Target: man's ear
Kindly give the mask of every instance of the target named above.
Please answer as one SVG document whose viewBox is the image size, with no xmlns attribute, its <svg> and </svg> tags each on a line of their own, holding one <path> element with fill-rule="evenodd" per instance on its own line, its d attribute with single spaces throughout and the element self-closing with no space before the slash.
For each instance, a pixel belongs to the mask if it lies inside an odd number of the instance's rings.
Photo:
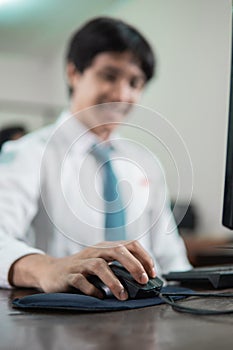
<svg viewBox="0 0 233 350">
<path fill-rule="evenodd" d="M 68 85 L 72 88 L 73 88 L 76 82 L 78 75 L 79 77 L 79 72 L 78 72 L 76 67 L 75 66 L 72 62 L 68 62 L 66 68 L 66 73 Z"/>
</svg>

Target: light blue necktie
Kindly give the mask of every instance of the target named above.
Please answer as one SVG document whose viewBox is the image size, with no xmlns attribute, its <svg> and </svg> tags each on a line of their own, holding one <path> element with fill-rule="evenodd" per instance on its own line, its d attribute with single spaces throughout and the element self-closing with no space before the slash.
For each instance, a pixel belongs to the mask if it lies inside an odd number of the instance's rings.
<svg viewBox="0 0 233 350">
<path fill-rule="evenodd" d="M 104 188 L 103 195 L 105 202 L 105 240 L 109 241 L 126 240 L 125 227 L 125 212 L 119 190 L 119 185 L 117 189 L 117 179 L 115 174 L 112 168 L 110 157 L 111 148 L 105 146 L 97 145 L 92 146 L 92 153 L 103 168 L 104 176 Z"/>
</svg>

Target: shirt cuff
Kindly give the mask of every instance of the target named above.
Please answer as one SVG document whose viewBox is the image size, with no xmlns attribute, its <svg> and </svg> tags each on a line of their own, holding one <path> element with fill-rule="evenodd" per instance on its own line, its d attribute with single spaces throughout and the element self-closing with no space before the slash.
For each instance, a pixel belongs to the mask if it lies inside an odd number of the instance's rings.
<svg viewBox="0 0 233 350">
<path fill-rule="evenodd" d="M 14 240 L 14 242 L 11 241 L 0 250 L 0 259 L 1 263 L 0 274 L 0 288 L 7 288 L 9 289 L 14 287 L 10 284 L 8 279 L 9 271 L 13 263 L 24 256 L 32 254 L 45 254 L 44 252 L 38 249 L 30 247 L 26 243 Z"/>
</svg>

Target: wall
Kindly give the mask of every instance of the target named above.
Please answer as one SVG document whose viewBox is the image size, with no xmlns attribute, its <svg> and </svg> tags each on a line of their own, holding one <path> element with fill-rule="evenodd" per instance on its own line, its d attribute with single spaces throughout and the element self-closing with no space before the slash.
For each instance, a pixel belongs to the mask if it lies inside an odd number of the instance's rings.
<svg viewBox="0 0 233 350">
<path fill-rule="evenodd" d="M 173 124 L 184 140 L 191 157 L 194 175 L 193 201 L 197 204 L 200 217 L 200 223 L 199 230 L 204 234 L 215 234 L 229 231 L 222 228 L 221 219 L 224 173 L 229 81 L 230 57 L 231 15 L 231 0 L 205 0 L 160 0 L 143 2 L 139 0 L 129 2 L 114 13 L 119 17 L 127 20 L 141 28 L 153 44 L 157 54 L 158 62 L 158 72 L 157 77 L 143 98 L 142 104 L 158 111 Z M 177 188 L 175 180 L 176 176 L 175 170 L 161 151 L 160 158 L 165 166 L 172 197 L 176 196 Z M 181 195 L 185 200 L 187 189 L 185 180 L 181 185 Z"/>
<path fill-rule="evenodd" d="M 51 96 L 53 92 L 53 77 L 51 76 L 50 69 L 51 62 L 45 61 L 39 58 L 29 57 L 22 54 L 16 55 L 8 55 L 0 54 L 0 74 L 1 78 L 0 83 L 0 126 L 21 122 L 27 125 L 30 131 L 46 124 L 50 119 L 51 111 L 50 104 L 56 105 L 55 100 L 51 102 Z"/>
<path fill-rule="evenodd" d="M 156 79 L 149 86 L 142 99 L 141 104 L 161 113 L 168 120 L 172 123 L 184 141 L 190 154 L 194 173 L 193 192 L 193 201 L 197 205 L 200 218 L 199 231 L 203 234 L 219 234 L 229 231 L 222 228 L 221 222 L 222 199 L 224 176 L 225 150 L 229 83 L 231 18 L 231 0 L 130 0 L 119 2 L 118 6 L 108 9 L 105 14 L 112 15 L 124 19 L 138 27 L 145 34 L 152 44 L 156 52 L 158 61 Z M 0 98 L 22 100 L 47 103 L 58 106 L 66 104 L 66 93 L 64 85 L 63 58 L 63 48 L 61 47 L 46 60 L 20 57 L 16 59 L 11 57 L 7 64 L 5 58 L 0 58 L 0 67 L 1 81 L 4 81 L 4 91 L 0 90 Z M 176 170 L 163 150 L 151 143 L 150 146 L 164 164 L 172 198 L 177 195 L 177 177 Z M 186 199 L 189 188 L 189 179 L 182 179 L 181 188 L 181 198 Z M 43 118 L 35 121 L 35 128 L 44 122 Z M 0 111 L 0 124 L 4 116 Z M 179 161 L 182 162 L 182 154 L 179 154 Z"/>
</svg>

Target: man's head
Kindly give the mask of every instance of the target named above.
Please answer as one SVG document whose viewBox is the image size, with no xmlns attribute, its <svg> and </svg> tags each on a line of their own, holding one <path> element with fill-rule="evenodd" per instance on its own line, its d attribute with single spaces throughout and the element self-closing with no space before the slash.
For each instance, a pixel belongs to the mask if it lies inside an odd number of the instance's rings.
<svg viewBox="0 0 233 350">
<path fill-rule="evenodd" d="M 100 105 L 104 103 L 121 102 L 128 104 L 137 103 L 146 82 L 150 80 L 154 73 L 154 55 L 150 46 L 146 40 L 136 29 L 120 20 L 105 17 L 101 17 L 92 20 L 87 23 L 73 35 L 69 44 L 67 52 L 67 74 L 71 104 L 71 110 L 74 113 L 95 105 Z M 92 123 L 86 119 L 82 121 L 89 127 L 93 126 Z"/>
</svg>

